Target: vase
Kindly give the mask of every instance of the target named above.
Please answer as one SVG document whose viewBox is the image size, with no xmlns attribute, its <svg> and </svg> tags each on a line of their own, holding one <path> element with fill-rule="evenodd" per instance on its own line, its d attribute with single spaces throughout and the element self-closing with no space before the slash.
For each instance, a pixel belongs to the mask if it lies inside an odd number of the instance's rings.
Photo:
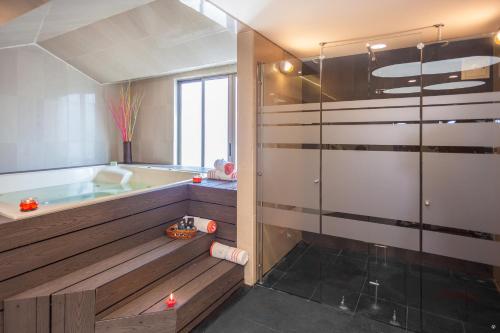
<svg viewBox="0 0 500 333">
<path fill-rule="evenodd" d="M 126 164 L 132 164 L 132 145 L 131 141 L 125 141 L 127 142 L 123 142 L 123 163 Z"/>
</svg>

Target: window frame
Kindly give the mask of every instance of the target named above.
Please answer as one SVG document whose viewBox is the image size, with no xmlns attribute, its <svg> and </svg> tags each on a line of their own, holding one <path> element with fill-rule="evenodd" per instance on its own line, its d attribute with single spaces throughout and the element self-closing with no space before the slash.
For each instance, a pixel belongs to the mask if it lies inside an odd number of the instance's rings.
<svg viewBox="0 0 500 333">
<path fill-rule="evenodd" d="M 236 112 L 236 85 L 235 83 L 237 74 L 233 72 L 233 73 L 215 75 L 177 80 L 176 89 L 177 89 L 176 122 L 176 136 L 177 164 L 182 165 L 182 84 L 188 83 L 199 82 L 201 83 L 201 132 L 201 167 L 210 168 L 213 166 L 206 166 L 205 161 L 205 82 L 212 80 L 226 78 L 228 79 L 228 145 L 227 147 L 228 161 L 234 163 L 235 159 L 236 129 L 235 130 Z"/>
</svg>

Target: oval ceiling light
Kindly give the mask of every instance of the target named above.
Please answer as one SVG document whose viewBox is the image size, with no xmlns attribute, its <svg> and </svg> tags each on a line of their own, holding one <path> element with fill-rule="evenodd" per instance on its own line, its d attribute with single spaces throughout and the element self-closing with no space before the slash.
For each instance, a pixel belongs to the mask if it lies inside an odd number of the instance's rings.
<svg viewBox="0 0 500 333">
<path fill-rule="evenodd" d="M 407 94 L 418 93 L 421 91 L 420 86 L 412 86 L 408 87 L 400 87 L 396 88 L 386 89 L 382 92 L 385 94 Z"/>
<path fill-rule="evenodd" d="M 368 46 L 373 50 L 376 50 L 383 49 L 387 47 L 387 45 L 383 43 L 379 43 L 377 44 L 372 45 Z"/>
<path fill-rule="evenodd" d="M 408 83 L 414 83 L 418 80 L 414 79 L 410 79 L 409 81 L 408 79 Z"/>
<path fill-rule="evenodd" d="M 444 90 L 461 89 L 475 87 L 480 86 L 485 84 L 485 82 L 483 81 L 461 81 L 457 82 L 452 82 L 436 84 L 424 87 L 425 90 Z"/>
<path fill-rule="evenodd" d="M 460 77 L 457 75 L 450 75 L 449 77 L 450 79 L 454 79 Z"/>
<path fill-rule="evenodd" d="M 423 74 L 429 75 L 436 74 L 441 74 L 459 72 L 467 70 L 473 70 L 491 66 L 500 63 L 500 57 L 492 56 L 472 56 L 468 57 L 464 57 L 427 62 L 422 64 L 422 68 Z M 420 75 L 420 62 L 411 62 L 405 63 L 391 65 L 375 69 L 371 74 L 377 77 L 386 77 L 390 78 L 399 77 L 417 76 Z"/>
</svg>

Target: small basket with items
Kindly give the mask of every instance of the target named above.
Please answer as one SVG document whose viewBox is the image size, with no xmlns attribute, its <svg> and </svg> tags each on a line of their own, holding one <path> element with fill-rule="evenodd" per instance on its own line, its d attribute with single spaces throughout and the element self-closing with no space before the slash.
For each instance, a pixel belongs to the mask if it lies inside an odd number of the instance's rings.
<svg viewBox="0 0 500 333">
<path fill-rule="evenodd" d="M 189 239 L 194 237 L 197 233 L 197 229 L 194 224 L 194 217 L 185 217 L 175 224 L 167 228 L 166 232 L 167 236 L 173 239 Z"/>
</svg>

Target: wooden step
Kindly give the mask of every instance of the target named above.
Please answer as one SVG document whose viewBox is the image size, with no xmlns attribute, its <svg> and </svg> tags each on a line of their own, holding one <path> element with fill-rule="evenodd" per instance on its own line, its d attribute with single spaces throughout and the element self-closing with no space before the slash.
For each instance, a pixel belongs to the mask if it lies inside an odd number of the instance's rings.
<svg viewBox="0 0 500 333">
<path fill-rule="evenodd" d="M 127 328 L 132 327 L 150 316 L 159 316 L 163 313 L 170 312 L 165 303 L 165 299 L 173 292 L 177 301 L 175 308 L 176 326 L 174 331 L 180 331 L 192 324 L 196 324 L 213 311 L 225 299 L 242 285 L 243 275 L 243 267 L 232 263 L 211 257 L 206 253 L 166 276 L 153 287 L 145 293 L 132 299 L 96 322 L 96 333 L 133 332 Z"/>
<path fill-rule="evenodd" d="M 18 325 L 24 325 L 27 320 L 31 322 L 35 319 L 34 325 L 46 327 L 51 322 L 51 332 L 62 332 L 77 329 L 81 330 L 87 325 L 89 329 L 93 325 L 96 314 L 102 312 L 123 299 L 138 292 L 170 272 L 208 250 L 214 236 L 200 233 L 191 240 L 172 240 L 163 236 L 84 268 L 10 298 L 5 303 L 5 326 L 9 328 L 5 333 L 16 332 L 36 332 L 44 330 L 19 329 Z"/>
<path fill-rule="evenodd" d="M 5 312 L 5 332 L 29 332 L 35 327 L 47 327 L 50 317 L 50 296 L 55 293 L 61 290 L 105 271 L 109 269 L 134 258 L 157 248 L 171 242 L 171 239 L 161 236 L 135 246 L 129 249 L 85 267 L 13 296 L 4 300 Z M 44 317 L 49 319 L 41 319 Z M 22 329 L 19 325 L 23 325 Z"/>
</svg>

